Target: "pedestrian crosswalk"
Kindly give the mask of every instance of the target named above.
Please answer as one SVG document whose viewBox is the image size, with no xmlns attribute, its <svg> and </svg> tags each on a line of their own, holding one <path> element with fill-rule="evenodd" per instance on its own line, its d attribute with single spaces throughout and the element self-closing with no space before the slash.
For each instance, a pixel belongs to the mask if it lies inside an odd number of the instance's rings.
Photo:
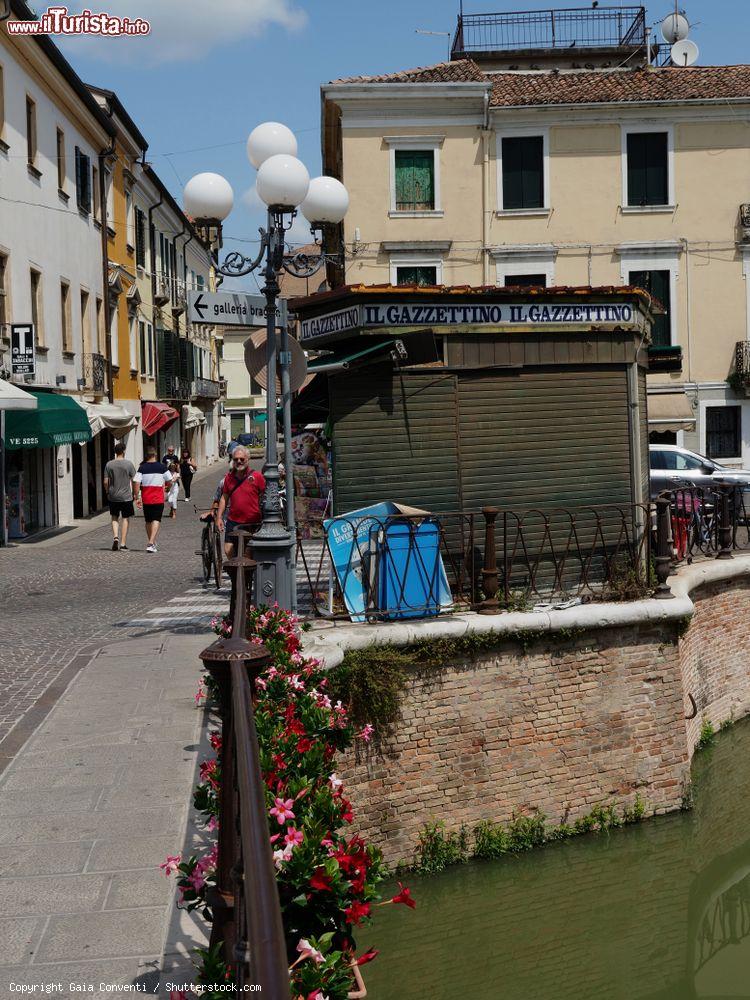
<svg viewBox="0 0 750 1000">
<path fill-rule="evenodd" d="M 208 585 L 192 588 L 162 604 L 149 610 L 141 617 L 129 619 L 129 624 L 154 626 L 165 625 L 183 627 L 207 626 L 214 617 L 228 612 L 231 592 L 228 584 L 218 589 Z"/>
</svg>

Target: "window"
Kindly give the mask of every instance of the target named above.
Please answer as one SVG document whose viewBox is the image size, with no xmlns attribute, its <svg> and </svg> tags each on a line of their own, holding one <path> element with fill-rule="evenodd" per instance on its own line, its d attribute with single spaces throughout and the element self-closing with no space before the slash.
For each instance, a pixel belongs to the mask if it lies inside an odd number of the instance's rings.
<svg viewBox="0 0 750 1000">
<path fill-rule="evenodd" d="M 8 320 L 9 311 L 8 302 L 8 290 L 7 286 L 8 282 L 7 274 L 8 268 L 8 259 L 7 255 L 0 253 L 0 337 L 9 336 L 10 332 L 6 327 Z"/>
<path fill-rule="evenodd" d="M 64 191 L 66 175 L 65 144 L 64 132 L 60 128 L 56 128 L 56 135 L 57 170 L 58 188 L 61 192 Z"/>
<path fill-rule="evenodd" d="M 396 268 L 396 285 L 404 285 L 429 286 L 437 284 L 437 268 L 434 266 L 400 266 Z"/>
<path fill-rule="evenodd" d="M 101 200 L 100 195 L 99 172 L 96 166 L 92 166 L 92 181 L 93 203 L 93 216 L 96 221 L 101 222 Z"/>
<path fill-rule="evenodd" d="M 79 147 L 75 147 L 76 194 L 77 205 L 80 211 L 88 215 L 91 208 L 91 175 L 90 158 L 81 151 Z"/>
<path fill-rule="evenodd" d="M 129 365 L 131 371 L 137 371 L 138 365 L 136 331 L 136 319 L 135 315 L 129 315 Z"/>
<path fill-rule="evenodd" d="M 544 137 L 540 135 L 501 136 L 501 182 L 502 194 L 501 207 L 504 211 L 541 209 L 545 207 L 545 189 L 544 176 L 545 170 Z"/>
<path fill-rule="evenodd" d="M 42 276 L 40 272 L 32 268 L 30 271 L 30 283 L 31 315 L 35 339 L 37 346 L 44 346 L 45 342 L 43 315 L 42 284 Z"/>
<path fill-rule="evenodd" d="M 96 301 L 96 349 L 95 353 L 105 354 L 103 349 L 104 345 L 104 327 L 103 300 L 97 296 Z"/>
<path fill-rule="evenodd" d="M 517 274 L 505 273 L 505 286 L 528 287 L 546 287 L 547 283 L 546 274 L 542 273 L 532 274 Z"/>
<path fill-rule="evenodd" d="M 418 253 L 404 253 L 393 254 L 390 259 L 390 285 L 412 285 L 420 287 L 439 285 L 443 283 L 443 264 L 442 257 L 434 256 L 428 256 Z"/>
<path fill-rule="evenodd" d="M 135 227 L 133 212 L 133 205 L 132 192 L 128 189 L 125 196 L 126 200 L 126 243 L 128 247 L 133 248 L 135 239 L 134 231 Z"/>
<path fill-rule="evenodd" d="M 434 166 L 434 151 L 404 150 L 395 150 L 396 211 L 430 211 L 435 209 Z"/>
<path fill-rule="evenodd" d="M 119 345 L 118 310 L 118 304 L 116 299 L 110 301 L 110 348 L 113 368 L 120 368 Z"/>
<path fill-rule="evenodd" d="M 197 274 L 196 279 L 196 289 L 203 291 L 205 286 L 204 284 L 205 280 L 203 274 Z"/>
<path fill-rule="evenodd" d="M 4 80 L 4 73 L 2 65 L 0 65 L 0 137 L 4 131 L 5 117 L 5 103 Z M 2 146 L 1 142 L 0 146 Z"/>
<path fill-rule="evenodd" d="M 711 459 L 734 458 L 740 457 L 742 452 L 741 435 L 741 407 L 732 405 L 726 406 L 707 406 L 705 411 L 706 425 L 706 453 Z"/>
<path fill-rule="evenodd" d="M 61 321 L 62 347 L 63 353 L 72 353 L 71 307 L 70 300 L 70 285 L 66 282 L 61 280 L 60 287 Z"/>
<path fill-rule="evenodd" d="M 84 353 L 90 353 L 90 338 L 89 311 L 89 293 L 81 289 L 80 296 L 81 332 L 81 337 L 82 349 Z"/>
<path fill-rule="evenodd" d="M 655 316 L 652 329 L 652 347 L 668 347 L 672 344 L 670 311 L 671 305 L 670 280 L 670 270 L 641 270 L 637 271 L 629 271 L 628 284 L 642 288 L 659 300 L 666 310 L 665 314 Z"/>
<path fill-rule="evenodd" d="M 36 104 L 28 95 L 26 98 L 26 128 L 27 150 L 27 162 L 29 166 L 35 168 L 37 153 Z"/>
<path fill-rule="evenodd" d="M 657 128 L 644 130 L 625 130 L 623 134 L 623 183 L 624 191 L 623 204 L 628 208 L 666 208 L 674 203 L 672 168 L 673 133 L 671 129 Z"/>
<path fill-rule="evenodd" d="M 135 241 L 136 265 L 145 268 L 146 264 L 146 233 L 145 226 L 146 220 L 145 213 L 136 207 L 135 210 Z"/>
<path fill-rule="evenodd" d="M 155 349 L 153 328 L 151 323 L 147 323 L 147 372 L 149 376 L 154 376 L 154 361 Z"/>
</svg>

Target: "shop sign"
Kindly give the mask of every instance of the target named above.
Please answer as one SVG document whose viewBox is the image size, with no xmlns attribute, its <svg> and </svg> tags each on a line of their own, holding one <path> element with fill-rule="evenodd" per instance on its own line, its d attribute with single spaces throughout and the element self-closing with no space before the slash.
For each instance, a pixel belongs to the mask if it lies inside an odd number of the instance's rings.
<svg viewBox="0 0 750 1000">
<path fill-rule="evenodd" d="M 301 341 L 332 335 L 359 328 L 366 328 L 471 326 L 475 327 L 504 325 L 609 324 L 632 324 L 635 320 L 635 310 L 631 303 L 603 303 L 599 302 L 571 303 L 535 302 L 504 304 L 377 303 L 359 305 L 305 320 L 301 324 Z"/>
<path fill-rule="evenodd" d="M 11 375 L 35 375 L 34 324 L 11 324 Z"/>
</svg>

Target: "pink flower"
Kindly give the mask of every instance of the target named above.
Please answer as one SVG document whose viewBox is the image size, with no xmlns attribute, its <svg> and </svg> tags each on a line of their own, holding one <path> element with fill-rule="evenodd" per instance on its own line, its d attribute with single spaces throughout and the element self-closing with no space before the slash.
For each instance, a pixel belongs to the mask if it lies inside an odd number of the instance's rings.
<svg viewBox="0 0 750 1000">
<path fill-rule="evenodd" d="M 300 679 L 298 675 L 294 674 L 289 678 L 289 682 L 291 686 L 294 690 L 303 691 L 305 690 L 304 682 Z"/>
<path fill-rule="evenodd" d="M 159 866 L 164 872 L 165 876 L 170 876 L 173 870 L 175 870 L 177 866 L 181 861 L 181 856 L 177 855 L 178 856 L 167 856 L 166 860 Z"/>
<path fill-rule="evenodd" d="M 267 690 L 267 681 L 262 677 L 257 677 L 255 682 L 257 687 L 263 690 Z"/>
<path fill-rule="evenodd" d="M 332 773 L 329 777 L 329 781 L 331 786 L 334 791 L 336 791 L 343 785 L 343 781 L 337 777 L 336 773 Z"/>
<path fill-rule="evenodd" d="M 300 958 L 310 958 L 317 964 L 324 963 L 325 959 L 322 953 L 313 947 L 307 939 L 300 939 L 296 949 L 300 954 Z"/>
<path fill-rule="evenodd" d="M 212 815 L 209 819 L 207 825 L 207 831 L 212 832 L 218 830 L 219 825 L 217 817 Z"/>
<path fill-rule="evenodd" d="M 304 839 L 304 835 L 302 831 L 290 826 L 287 829 L 287 833 L 284 839 L 287 845 L 295 846 L 302 843 Z"/>
<path fill-rule="evenodd" d="M 205 697 L 205 691 L 201 682 L 194 696 L 194 701 L 197 708 L 200 704 L 201 700 Z"/>
<path fill-rule="evenodd" d="M 317 703 L 318 707 L 324 707 L 331 710 L 332 704 L 331 699 L 327 695 L 323 694 L 319 694 L 317 698 Z"/>
<path fill-rule="evenodd" d="M 271 815 L 276 817 L 279 824 L 283 825 L 287 819 L 294 819 L 295 815 L 291 808 L 294 803 L 294 799 L 289 799 L 285 800 L 276 796 L 274 806 L 269 811 Z"/>
<path fill-rule="evenodd" d="M 199 892 L 205 885 L 206 881 L 201 871 L 196 868 L 187 880 L 196 892 Z"/>
<path fill-rule="evenodd" d="M 182 990 L 171 990 L 169 996 L 169 1000 L 187 1000 L 187 995 L 186 991 Z"/>
<path fill-rule="evenodd" d="M 293 851 L 293 845 L 288 845 L 283 849 L 278 849 L 273 852 L 273 858 L 276 869 L 280 869 L 282 864 L 289 861 L 291 859 Z"/>
<path fill-rule="evenodd" d="M 365 742 L 370 742 L 372 735 L 374 732 L 374 727 L 368 723 L 363 728 L 359 735 Z"/>
</svg>

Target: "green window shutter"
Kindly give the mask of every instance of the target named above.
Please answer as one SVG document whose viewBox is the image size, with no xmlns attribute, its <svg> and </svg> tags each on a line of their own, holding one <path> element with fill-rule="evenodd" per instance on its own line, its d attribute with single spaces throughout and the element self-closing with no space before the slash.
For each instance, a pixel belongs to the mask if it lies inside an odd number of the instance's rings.
<svg viewBox="0 0 750 1000">
<path fill-rule="evenodd" d="M 652 331 L 652 347 L 667 347 L 671 345 L 671 333 L 670 312 L 671 308 L 670 293 L 670 272 L 666 270 L 657 270 L 653 271 L 631 271 L 629 277 L 629 284 L 643 288 L 659 300 L 666 310 L 666 314 L 655 316 Z"/>
<path fill-rule="evenodd" d="M 530 136 L 528 137 L 511 137 L 502 139 L 502 161 L 503 205 L 504 209 L 544 208 L 544 179 L 543 136 Z"/>
<path fill-rule="evenodd" d="M 434 193 L 434 153 L 430 150 L 425 151 L 395 150 L 395 159 L 396 211 L 420 211 L 433 210 L 435 206 Z"/>
<path fill-rule="evenodd" d="M 650 205 L 667 205 L 669 200 L 668 181 L 668 140 L 667 133 L 629 133 L 627 137 L 628 206 Z"/>
</svg>

